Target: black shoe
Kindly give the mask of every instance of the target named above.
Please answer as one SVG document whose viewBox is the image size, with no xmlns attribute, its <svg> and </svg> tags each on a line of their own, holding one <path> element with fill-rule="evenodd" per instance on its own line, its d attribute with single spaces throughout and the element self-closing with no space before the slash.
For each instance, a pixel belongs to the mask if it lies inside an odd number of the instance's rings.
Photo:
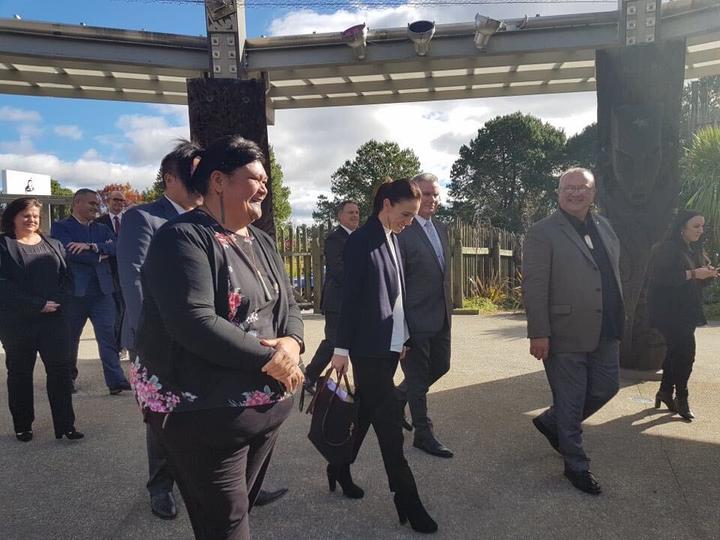
<svg viewBox="0 0 720 540">
<path fill-rule="evenodd" d="M 564 475 L 568 478 L 575 488 L 591 495 L 598 495 L 602 493 L 601 485 L 590 471 L 573 471 L 565 469 Z"/>
<path fill-rule="evenodd" d="M 665 405 L 669 411 L 675 412 L 676 410 L 674 401 L 672 395 L 672 389 L 668 391 L 660 390 L 656 393 L 654 405 L 656 409 L 660 409 L 661 403 Z"/>
<path fill-rule="evenodd" d="M 350 465 L 339 466 L 327 465 L 327 473 L 329 488 L 331 492 L 334 492 L 336 488 L 336 483 L 340 483 L 344 496 L 354 499 L 360 499 L 364 497 L 364 491 L 353 482 L 350 472 Z"/>
<path fill-rule="evenodd" d="M 24 442 L 28 442 L 32 440 L 33 438 L 33 434 L 32 430 L 27 430 L 29 431 L 18 432 L 16 433 L 16 437 L 19 441 Z"/>
<path fill-rule="evenodd" d="M 177 518 L 177 509 L 174 497 L 172 492 L 168 492 L 151 496 L 151 510 L 154 515 L 162 519 L 168 520 Z"/>
<path fill-rule="evenodd" d="M 395 493 L 394 498 L 395 505 L 398 515 L 400 524 L 404 524 L 409 520 L 413 531 L 424 533 L 432 533 L 436 532 L 438 528 L 437 524 L 426 511 L 416 493 L 410 496 L 403 496 L 399 493 Z"/>
<path fill-rule="evenodd" d="M 446 458 L 452 458 L 455 454 L 435 437 L 431 430 L 424 432 L 416 431 L 413 443 L 413 446 L 431 455 Z"/>
<path fill-rule="evenodd" d="M 132 388 L 129 382 L 125 381 L 125 382 L 119 384 L 111 387 L 109 387 L 109 391 L 110 395 L 118 395 L 124 390 L 128 391 L 132 389 Z"/>
<path fill-rule="evenodd" d="M 548 441 L 555 451 L 556 451 L 560 454 L 559 441 L 557 434 L 551 431 L 538 417 L 534 417 L 532 421 L 537 430 L 546 437 Z"/>
<path fill-rule="evenodd" d="M 255 500 L 254 505 L 257 506 L 264 506 L 270 504 L 275 501 L 279 499 L 288 493 L 288 488 L 281 488 L 273 491 L 260 490 Z"/>
<path fill-rule="evenodd" d="M 59 433 L 56 432 L 55 435 L 56 439 L 62 439 L 63 436 L 70 440 L 78 440 L 84 438 L 84 434 L 78 431 L 74 427 L 69 430 L 65 432 Z"/>
<path fill-rule="evenodd" d="M 695 416 L 689 406 L 688 399 L 687 397 L 682 398 L 677 396 L 674 401 L 675 409 L 673 410 L 682 417 L 688 420 L 691 420 L 695 418 Z"/>
</svg>

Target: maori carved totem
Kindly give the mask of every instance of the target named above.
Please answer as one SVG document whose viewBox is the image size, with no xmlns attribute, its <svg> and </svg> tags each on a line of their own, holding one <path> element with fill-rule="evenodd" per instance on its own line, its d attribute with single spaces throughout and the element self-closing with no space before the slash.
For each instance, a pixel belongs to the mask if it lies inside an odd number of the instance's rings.
<svg viewBox="0 0 720 540">
<path fill-rule="evenodd" d="M 621 272 L 626 314 L 625 328 L 620 361 L 623 368 L 639 370 L 656 370 L 662 365 L 665 349 L 662 337 L 649 327 L 646 302 L 647 288 L 647 270 L 652 246 L 662 238 L 676 208 L 679 188 L 679 121 L 684 74 L 686 46 L 683 40 L 596 51 L 599 149 L 598 171 L 598 191 L 601 210 L 611 222 L 621 241 Z"/>
<path fill-rule="evenodd" d="M 191 138 L 200 145 L 206 145 L 223 136 L 238 134 L 257 143 L 267 157 L 266 170 L 270 177 L 266 100 L 267 84 L 265 79 L 246 79 L 246 64 L 244 58 L 245 23 L 243 2 L 240 6 L 233 0 L 206 0 L 206 17 L 210 54 L 210 78 L 189 79 L 187 83 L 189 115 Z M 273 215 L 271 182 L 269 178 L 267 186 L 269 192 L 262 205 L 263 215 L 254 224 L 275 238 L 275 229 Z"/>
</svg>

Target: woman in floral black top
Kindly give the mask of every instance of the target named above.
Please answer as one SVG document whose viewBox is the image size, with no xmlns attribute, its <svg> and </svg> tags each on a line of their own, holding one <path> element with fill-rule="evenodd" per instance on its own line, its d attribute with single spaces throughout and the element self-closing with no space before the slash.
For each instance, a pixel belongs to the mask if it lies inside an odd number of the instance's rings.
<svg viewBox="0 0 720 540">
<path fill-rule="evenodd" d="M 250 224 L 262 215 L 261 205 L 267 193 L 263 154 L 256 144 L 235 135 L 218 140 L 206 150 L 193 176 L 193 185 L 204 198 L 204 205 L 167 223 L 154 235 L 142 273 L 144 300 L 142 320 L 137 339 L 138 359 L 134 362 L 131 373 L 136 394 L 148 421 L 164 448 L 189 512 L 196 539 L 249 539 L 248 513 L 260 488 L 280 426 L 292 408 L 292 394 L 304 379 L 298 365 L 303 346 L 303 324 L 284 267 L 270 237 Z"/>
</svg>

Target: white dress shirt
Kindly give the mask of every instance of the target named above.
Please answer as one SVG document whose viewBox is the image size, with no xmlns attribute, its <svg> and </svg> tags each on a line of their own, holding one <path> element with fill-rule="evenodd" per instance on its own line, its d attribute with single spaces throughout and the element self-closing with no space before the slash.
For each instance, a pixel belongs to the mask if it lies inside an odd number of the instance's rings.
<svg viewBox="0 0 720 540">
<path fill-rule="evenodd" d="M 187 210 L 179 205 L 169 197 L 167 195 L 163 195 L 172 205 L 178 213 L 180 215 L 185 213 L 189 210 Z"/>
</svg>

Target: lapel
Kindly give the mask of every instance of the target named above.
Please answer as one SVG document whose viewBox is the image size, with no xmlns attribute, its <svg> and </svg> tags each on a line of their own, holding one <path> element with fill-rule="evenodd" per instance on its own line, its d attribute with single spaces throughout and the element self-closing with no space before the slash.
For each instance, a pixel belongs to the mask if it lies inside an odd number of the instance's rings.
<svg viewBox="0 0 720 540">
<path fill-rule="evenodd" d="M 164 217 L 169 220 L 179 215 L 179 214 L 173 205 L 164 194 L 157 202 L 159 207 L 162 211 Z"/>
<path fill-rule="evenodd" d="M 399 289 L 401 293 L 403 284 L 397 282 L 398 269 L 402 280 L 403 273 L 401 263 L 399 269 L 396 265 L 395 260 L 391 253 L 384 227 L 380 221 L 376 216 L 372 216 L 368 219 L 368 223 L 372 228 L 373 236 L 375 236 L 375 242 L 371 242 L 371 245 L 380 245 L 380 249 L 384 263 L 382 270 L 385 279 L 387 283 L 387 288 L 390 298 L 391 306 L 395 299 L 391 296 L 397 296 Z M 396 256 L 399 257 L 399 248 L 396 237 L 391 233 L 390 238 L 396 251 Z M 398 257 L 398 263 L 402 261 Z"/>
<path fill-rule="evenodd" d="M 51 249 L 53 251 L 60 262 L 60 266 L 63 271 L 67 269 L 67 267 L 65 259 L 60 252 L 56 247 L 52 241 L 41 234 L 41 235 L 46 243 Z"/>
<path fill-rule="evenodd" d="M 587 259 L 594 265 L 595 261 L 587 245 L 583 241 L 573 226 L 565 217 L 560 210 L 557 210 L 555 214 L 555 221 L 565 235 L 570 239 L 572 243 L 576 245 Z"/>
<path fill-rule="evenodd" d="M 405 295 L 405 283 L 403 263 L 398 240 L 396 235 L 393 233 L 391 233 L 390 238 L 392 239 L 395 252 L 398 264 L 398 268 L 400 279 L 401 292 L 404 299 Z"/>
<path fill-rule="evenodd" d="M 6 235 L 6 244 L 8 248 L 8 252 L 10 256 L 20 269 L 23 270 L 25 266 L 24 265 L 24 260 L 21 252 L 18 246 L 17 240 Z"/>
<path fill-rule="evenodd" d="M 425 245 L 436 265 L 437 265 L 441 272 L 443 272 L 442 266 L 441 266 L 433 246 L 430 240 L 423 227 L 416 218 L 411 225 L 411 230 L 419 237 L 421 242 Z M 442 239 L 441 241 L 441 245 L 443 248 L 443 256 L 445 256 L 444 250 L 444 246 L 442 246 Z"/>
</svg>

